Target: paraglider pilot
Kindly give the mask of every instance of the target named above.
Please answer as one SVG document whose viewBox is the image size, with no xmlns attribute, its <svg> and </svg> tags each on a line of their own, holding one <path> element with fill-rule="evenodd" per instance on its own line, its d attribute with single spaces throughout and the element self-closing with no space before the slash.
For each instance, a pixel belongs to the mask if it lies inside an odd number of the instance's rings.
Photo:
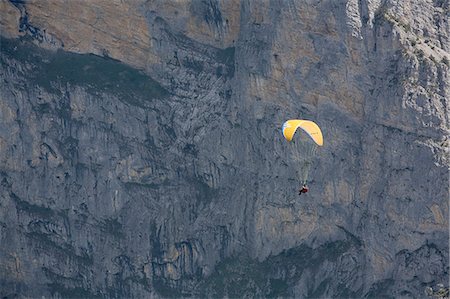
<svg viewBox="0 0 450 299">
<path fill-rule="evenodd" d="M 307 193 L 308 191 L 308 186 L 307 188 L 306 184 L 303 184 L 302 188 L 300 189 L 299 190 L 299 195 L 301 195 L 303 193 Z"/>
<path fill-rule="evenodd" d="M 315 123 L 313 121 L 297 119 L 292 119 L 285 122 L 282 127 L 282 132 L 285 139 L 293 145 L 289 146 L 292 150 L 293 156 L 292 160 L 299 162 L 301 168 L 298 172 L 302 186 L 299 190 L 299 195 L 306 193 L 309 191 L 306 183 L 308 178 L 308 174 L 312 159 L 318 146 L 323 146 L 323 136 L 320 127 Z M 299 139 L 293 140 L 294 135 L 298 128 L 301 128 L 303 132 L 307 134 L 310 138 L 306 138 L 302 143 Z M 297 138 L 301 138 L 297 134 Z M 299 144 L 295 143 L 299 140 Z"/>
</svg>

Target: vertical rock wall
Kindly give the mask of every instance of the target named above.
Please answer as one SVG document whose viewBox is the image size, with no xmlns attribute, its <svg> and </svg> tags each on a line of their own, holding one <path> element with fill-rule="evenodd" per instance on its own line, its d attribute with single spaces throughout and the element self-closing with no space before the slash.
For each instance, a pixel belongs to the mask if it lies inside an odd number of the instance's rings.
<svg viewBox="0 0 450 299">
<path fill-rule="evenodd" d="M 288 296 L 303 297 L 422 296 L 425 287 L 448 281 L 448 183 L 449 83 L 448 1 L 210 1 L 159 1 L 149 2 L 95 1 L 90 6 L 71 1 L 3 1 L 0 20 L 2 52 L 0 118 L 0 241 L 0 283 L 3 296 L 32 296 L 123 297 L 200 295 L 215 296 Z M 299 166 L 292 162 L 292 154 L 279 129 L 287 118 L 301 118 L 316 120 L 324 132 L 325 143 L 314 160 L 310 176 L 310 194 L 297 198 Z"/>
</svg>

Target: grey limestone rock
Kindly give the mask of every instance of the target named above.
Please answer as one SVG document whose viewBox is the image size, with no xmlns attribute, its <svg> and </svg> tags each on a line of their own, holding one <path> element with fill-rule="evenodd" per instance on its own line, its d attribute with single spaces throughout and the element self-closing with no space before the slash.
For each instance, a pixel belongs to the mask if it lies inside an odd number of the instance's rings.
<svg viewBox="0 0 450 299">
<path fill-rule="evenodd" d="M 39 17 L 33 18 L 32 2 L 6 1 L 30 17 L 21 38 L 1 37 L 0 100 L 0 289 L 1 297 L 136 297 L 277 297 L 318 298 L 393 297 L 422 298 L 427 288 L 449 281 L 449 84 L 448 1 L 186 1 L 179 12 L 174 2 L 135 3 L 148 32 L 149 60 L 117 61 L 113 44 L 100 55 L 64 50 L 64 30 L 52 32 L 38 27 Z M 280 131 L 282 123 L 289 118 L 314 119 L 323 130 L 325 142 L 312 163 L 309 194 L 298 199 L 298 168 Z M 110 13 L 112 8 L 97 1 L 98 8 Z M 119 40 L 117 44 L 126 48 L 132 40 Z M 32 32 L 45 33 L 44 39 Z"/>
</svg>

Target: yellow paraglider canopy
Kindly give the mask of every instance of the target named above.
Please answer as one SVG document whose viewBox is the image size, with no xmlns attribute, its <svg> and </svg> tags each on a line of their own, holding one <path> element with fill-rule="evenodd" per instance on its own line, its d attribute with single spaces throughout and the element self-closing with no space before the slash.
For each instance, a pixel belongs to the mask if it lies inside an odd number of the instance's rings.
<svg viewBox="0 0 450 299">
<path fill-rule="evenodd" d="M 306 120 L 287 120 L 283 125 L 282 129 L 284 137 L 289 141 L 293 141 L 292 140 L 296 131 L 299 127 L 307 133 L 313 140 L 317 145 L 322 146 L 323 144 L 323 138 L 322 133 L 318 125 L 312 121 Z"/>
</svg>

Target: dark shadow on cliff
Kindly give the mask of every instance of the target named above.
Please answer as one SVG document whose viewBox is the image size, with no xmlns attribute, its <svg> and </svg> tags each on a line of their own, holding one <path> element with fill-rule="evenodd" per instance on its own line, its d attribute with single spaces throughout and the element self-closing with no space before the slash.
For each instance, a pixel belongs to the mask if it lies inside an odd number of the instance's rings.
<svg viewBox="0 0 450 299">
<path fill-rule="evenodd" d="M 160 99 L 169 96 L 169 92 L 153 79 L 144 73 L 109 57 L 103 57 L 92 54 L 77 54 L 60 50 L 52 51 L 38 47 L 31 42 L 30 38 L 10 39 L 0 37 L 2 64 L 5 65 L 5 59 L 13 59 L 21 62 L 25 67 L 20 70 L 31 83 L 42 87 L 51 93 L 60 94 L 62 89 L 69 85 L 81 86 L 94 95 L 102 92 L 117 96 L 122 101 L 135 106 L 145 106 L 146 102 L 156 99 Z"/>
</svg>

